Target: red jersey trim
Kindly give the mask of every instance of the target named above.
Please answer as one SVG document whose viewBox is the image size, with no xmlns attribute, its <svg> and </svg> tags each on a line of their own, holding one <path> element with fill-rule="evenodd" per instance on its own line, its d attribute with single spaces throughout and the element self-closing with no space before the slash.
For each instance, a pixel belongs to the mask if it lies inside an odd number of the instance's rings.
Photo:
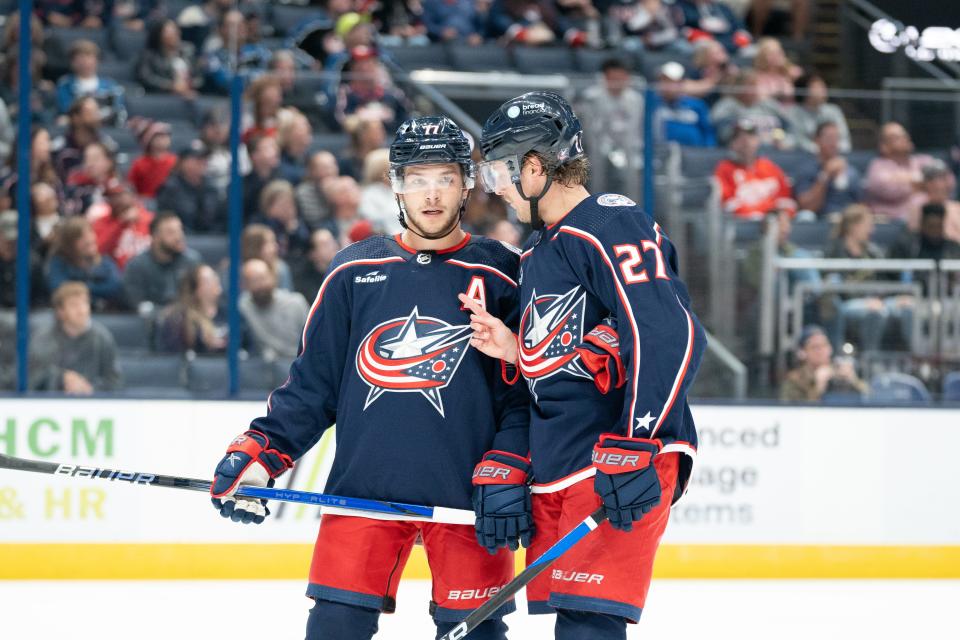
<svg viewBox="0 0 960 640">
<path fill-rule="evenodd" d="M 453 253 L 461 249 L 467 245 L 471 238 L 471 233 L 465 233 L 464 239 L 460 242 L 452 247 L 433 251 L 434 253 L 441 254 Z M 402 249 L 410 253 L 415 254 L 420 253 L 420 250 L 415 249 L 406 244 L 402 240 L 402 234 L 395 234 L 394 239 Z"/>
</svg>

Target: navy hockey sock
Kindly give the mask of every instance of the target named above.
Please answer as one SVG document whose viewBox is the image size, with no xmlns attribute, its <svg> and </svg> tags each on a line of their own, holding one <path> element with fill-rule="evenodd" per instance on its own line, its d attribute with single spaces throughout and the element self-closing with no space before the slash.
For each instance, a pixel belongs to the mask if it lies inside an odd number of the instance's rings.
<svg viewBox="0 0 960 640">
<path fill-rule="evenodd" d="M 352 605 L 317 599 L 309 614 L 306 630 L 306 640 L 370 640 L 377 631 L 380 612 L 376 610 Z"/>
<path fill-rule="evenodd" d="M 626 621 L 623 617 L 605 614 L 568 610 L 564 609 L 558 609 L 555 627 L 555 640 L 582 640 L 588 638 L 592 640 L 626 640 Z"/>
<path fill-rule="evenodd" d="M 500 619 L 488 619 L 483 622 L 472 631 L 465 638 L 468 640 L 506 640 L 507 625 Z M 437 628 L 437 632 L 436 639 L 451 631 L 459 622 L 445 622 L 435 621 Z"/>
</svg>

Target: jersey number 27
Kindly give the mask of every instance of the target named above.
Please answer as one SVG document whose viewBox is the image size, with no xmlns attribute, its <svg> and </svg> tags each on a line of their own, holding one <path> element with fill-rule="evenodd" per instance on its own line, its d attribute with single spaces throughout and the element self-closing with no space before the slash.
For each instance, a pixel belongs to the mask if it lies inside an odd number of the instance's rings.
<svg viewBox="0 0 960 640">
<path fill-rule="evenodd" d="M 628 284 L 646 283 L 650 281 L 647 269 L 643 267 L 644 253 L 653 252 L 655 260 L 655 278 L 669 280 L 662 252 L 656 242 L 649 240 L 643 240 L 639 246 L 632 244 L 620 244 L 613 247 L 615 254 L 619 257 L 623 258 L 620 263 L 620 267 L 624 280 Z"/>
</svg>

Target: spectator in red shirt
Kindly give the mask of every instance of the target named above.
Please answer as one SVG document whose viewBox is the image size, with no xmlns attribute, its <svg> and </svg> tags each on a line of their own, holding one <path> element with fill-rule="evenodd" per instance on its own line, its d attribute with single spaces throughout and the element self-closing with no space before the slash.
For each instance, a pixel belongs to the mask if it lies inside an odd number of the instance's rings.
<svg viewBox="0 0 960 640">
<path fill-rule="evenodd" d="M 82 151 L 82 163 L 70 172 L 67 179 L 65 192 L 66 196 L 65 207 L 67 215 L 82 215 L 92 206 L 103 201 L 105 190 L 110 183 L 117 180 L 116 167 L 116 159 L 112 150 L 100 142 L 92 142 L 84 147 Z"/>
<path fill-rule="evenodd" d="M 129 124 L 136 134 L 144 153 L 133 162 L 128 173 L 128 181 L 140 196 L 154 199 L 161 185 L 165 182 L 177 161 L 177 156 L 170 151 L 171 143 L 170 124 L 145 118 L 133 118 Z"/>
<path fill-rule="evenodd" d="M 128 186 L 116 181 L 106 189 L 106 202 L 92 207 L 88 213 L 97 243 L 100 254 L 111 257 L 122 270 L 131 258 L 149 248 L 151 242 L 150 225 L 154 215 L 146 209 Z"/>
<path fill-rule="evenodd" d="M 738 218 L 747 219 L 761 219 L 767 212 L 786 211 L 792 216 L 796 211 L 796 204 L 792 197 L 791 188 L 782 170 L 771 160 L 757 155 L 760 143 L 755 124 L 749 120 L 741 120 L 736 125 L 729 146 L 731 157 L 720 162 L 715 169 L 715 177 L 719 183 L 721 191 L 721 202 L 725 211 Z"/>
</svg>

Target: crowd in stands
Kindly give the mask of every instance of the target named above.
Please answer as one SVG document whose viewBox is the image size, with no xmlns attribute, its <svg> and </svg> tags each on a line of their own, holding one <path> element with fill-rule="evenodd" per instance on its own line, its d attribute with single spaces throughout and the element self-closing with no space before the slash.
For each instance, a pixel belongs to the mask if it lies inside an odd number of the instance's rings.
<svg viewBox="0 0 960 640">
<path fill-rule="evenodd" d="M 733 0 L 427 0 L 374 4 L 353 0 L 329 0 L 298 6 L 212 0 L 196 4 L 156 0 L 127 0 L 108 4 L 38 0 L 31 24 L 33 43 L 31 107 L 31 306 L 51 315 L 31 340 L 32 389 L 81 394 L 110 391 L 123 385 L 117 345 L 98 318 L 122 313 L 143 320 L 151 353 L 223 354 L 228 344 L 226 309 L 230 270 L 225 251 L 232 156 L 226 96 L 232 80 L 230 46 L 246 79 L 238 167 L 243 183 L 239 307 L 244 351 L 268 361 L 289 361 L 296 354 L 300 328 L 336 251 L 373 234 L 400 233 L 395 197 L 386 178 L 389 140 L 397 125 L 417 109 L 389 72 L 382 43 L 452 43 L 462 46 L 559 46 L 609 49 L 595 85 L 575 96 L 596 180 L 612 191 L 629 191 L 627 176 L 639 176 L 644 111 L 652 112 L 655 142 L 674 142 L 686 147 L 727 149 L 713 171 L 721 208 L 729 220 L 779 222 L 778 254 L 796 257 L 814 255 L 790 242 L 791 227 L 812 220 L 836 223 L 835 239 L 816 256 L 858 258 L 960 258 L 960 210 L 953 171 L 937 158 L 915 153 L 908 130 L 896 122 L 882 123 L 875 158 L 862 170 L 847 158 L 853 146 L 847 120 L 822 78 L 787 55 L 803 40 L 809 19 L 809 1 Z M 811 305 L 810 326 L 797 346 L 800 366 L 785 379 L 783 398 L 809 401 L 834 388 L 864 390 L 850 363 L 837 367 L 830 353 L 847 353 L 851 339 L 859 352 L 884 349 L 894 333 L 897 347 L 909 349 L 913 304 L 904 296 L 870 298 L 834 295 Z M 8 15 L 0 41 L 0 307 L 12 309 L 17 222 L 17 46 L 19 15 Z M 475 189 L 465 208 L 467 230 L 519 245 L 524 236 L 498 199 Z M 903 235 L 883 252 L 869 241 L 875 222 L 902 222 Z M 750 249 L 742 265 L 747 288 L 759 289 L 760 245 Z M 792 271 L 791 282 L 877 277 L 871 273 L 822 274 Z M 190 247 L 199 238 L 222 239 L 214 260 Z M 632 81 L 643 71 L 656 92 L 648 105 Z M 787 151 L 803 154 L 803 161 L 784 172 L 774 154 Z M 659 53 L 655 69 L 636 69 L 635 51 Z M 112 36 L 93 40 L 76 36 L 76 28 L 96 28 Z M 332 135 L 344 135 L 345 147 L 327 147 L 322 142 Z M 317 32 L 318 40 L 296 49 L 292 43 Z M 166 98 L 147 110 L 144 97 Z M 14 384 L 0 375 L 0 389 Z"/>
</svg>

